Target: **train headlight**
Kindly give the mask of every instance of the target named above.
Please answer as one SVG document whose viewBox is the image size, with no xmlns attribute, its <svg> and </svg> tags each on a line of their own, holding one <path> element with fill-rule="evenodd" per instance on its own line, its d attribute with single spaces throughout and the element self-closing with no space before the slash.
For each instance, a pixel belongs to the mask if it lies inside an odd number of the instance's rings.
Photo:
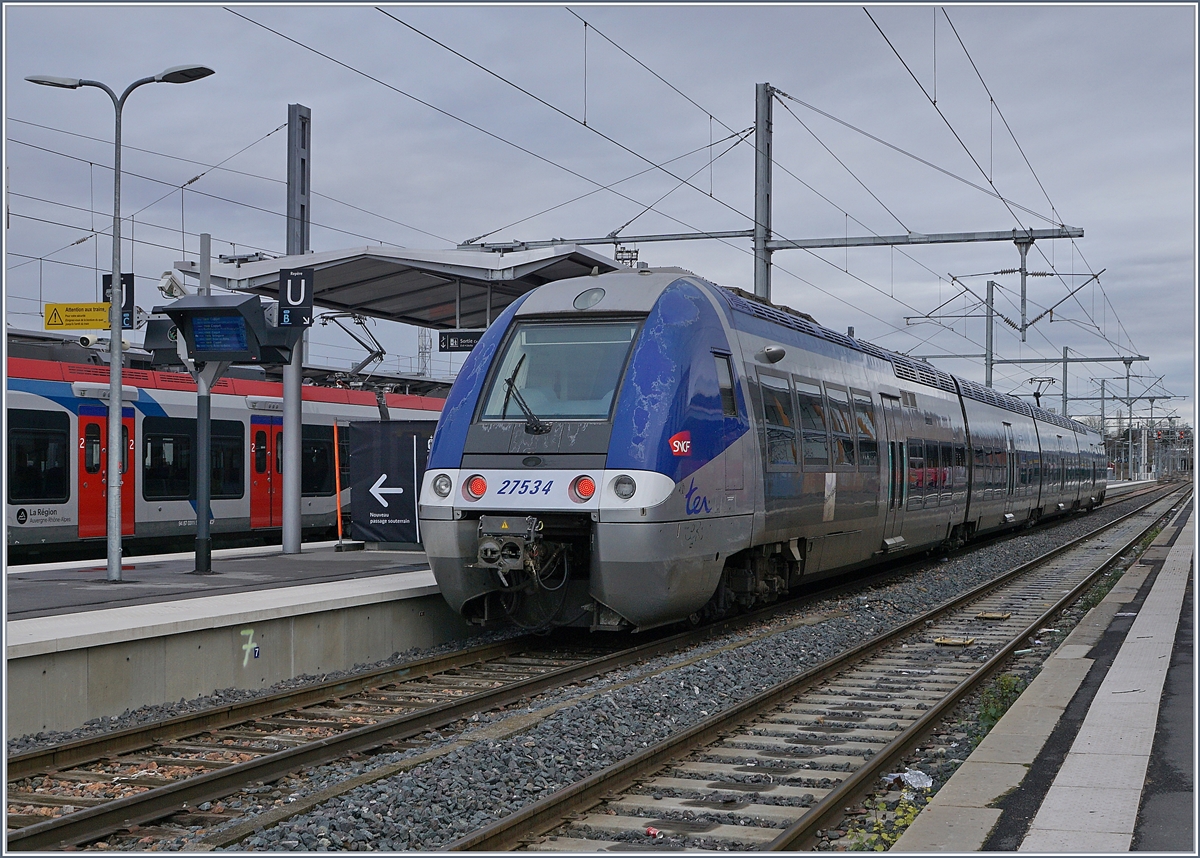
<svg viewBox="0 0 1200 858">
<path fill-rule="evenodd" d="M 620 475 L 615 480 L 613 486 L 613 490 L 617 497 L 623 500 L 628 500 L 633 496 L 636 490 L 636 484 L 633 478 L 627 475 Z"/>
<path fill-rule="evenodd" d="M 596 488 L 595 481 L 590 476 L 582 475 L 575 478 L 570 485 L 570 495 L 578 502 L 585 502 L 589 500 L 594 496 Z"/>
<path fill-rule="evenodd" d="M 448 497 L 452 489 L 452 480 L 447 474 L 439 474 L 433 479 L 432 484 L 433 490 L 439 497 L 444 498 Z"/>
<path fill-rule="evenodd" d="M 485 478 L 481 475 L 474 475 L 469 477 L 464 486 L 468 497 L 473 500 L 477 500 L 483 497 L 487 489 L 487 483 Z"/>
</svg>

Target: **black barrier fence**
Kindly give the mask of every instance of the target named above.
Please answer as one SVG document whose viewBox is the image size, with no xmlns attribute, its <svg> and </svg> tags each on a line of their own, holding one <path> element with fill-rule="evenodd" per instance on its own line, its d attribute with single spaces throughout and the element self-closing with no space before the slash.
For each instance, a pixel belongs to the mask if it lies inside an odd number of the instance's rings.
<svg viewBox="0 0 1200 858">
<path fill-rule="evenodd" d="M 352 488 L 351 538 L 362 542 L 414 545 L 421 543 L 417 509 L 421 483 L 435 426 L 432 421 L 364 421 L 350 423 L 348 430 L 350 454 L 349 480 Z"/>
</svg>

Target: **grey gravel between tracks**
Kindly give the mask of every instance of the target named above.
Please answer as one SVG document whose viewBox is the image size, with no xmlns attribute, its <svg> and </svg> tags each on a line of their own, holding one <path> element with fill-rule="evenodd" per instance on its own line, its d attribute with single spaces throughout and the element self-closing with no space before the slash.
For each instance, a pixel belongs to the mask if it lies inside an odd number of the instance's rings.
<svg viewBox="0 0 1200 858">
<path fill-rule="evenodd" d="M 484 714 L 456 735 L 426 734 L 428 746 L 317 767 L 260 790 L 256 806 L 266 811 L 305 796 L 452 743 L 460 745 L 451 752 L 350 791 L 272 827 L 256 831 L 228 849 L 239 851 L 390 851 L 436 849 L 466 833 L 595 772 L 735 702 L 739 702 L 863 640 L 894 627 L 1013 566 L 1023 563 L 1128 511 L 1130 502 L 1115 502 L 1045 530 L 1023 533 L 948 560 L 935 558 L 891 583 L 866 588 L 857 595 L 813 602 L 795 614 L 845 613 L 817 624 L 797 627 L 741 647 L 728 648 L 754 632 L 746 631 L 716 639 L 684 653 L 661 657 L 598 679 L 539 696 L 520 708 Z M 486 727 L 515 713 L 533 713 L 553 710 L 526 730 L 503 738 L 483 735 Z M 153 849 L 193 851 L 219 829 L 196 829 L 157 843 Z M 200 707 L 217 701 L 208 697 L 162 709 L 159 718 L 176 712 L 178 706 Z M 144 707 L 128 716 L 151 721 L 155 707 Z M 406 652 L 399 661 L 427 653 Z M 789 616 L 771 622 L 781 626 Z"/>
</svg>

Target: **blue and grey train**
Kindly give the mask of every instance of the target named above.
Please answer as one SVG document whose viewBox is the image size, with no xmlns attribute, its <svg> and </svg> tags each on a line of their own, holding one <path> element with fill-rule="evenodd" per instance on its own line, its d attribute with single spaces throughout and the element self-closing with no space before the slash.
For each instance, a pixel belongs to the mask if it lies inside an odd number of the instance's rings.
<svg viewBox="0 0 1200 858">
<path fill-rule="evenodd" d="M 488 330 L 464 365 L 443 409 L 423 479 L 419 513 L 427 556 L 442 593 L 453 608 L 475 623 L 510 622 L 531 629 L 578 625 L 596 630 L 647 629 L 676 621 L 702 619 L 775 599 L 797 585 L 902 555 L 962 543 L 976 535 L 1096 506 L 1105 498 L 1106 467 L 1100 435 L 1084 425 L 869 343 L 823 328 L 807 315 L 704 280 L 681 269 L 639 269 L 547 283 L 512 303 Z"/>
</svg>

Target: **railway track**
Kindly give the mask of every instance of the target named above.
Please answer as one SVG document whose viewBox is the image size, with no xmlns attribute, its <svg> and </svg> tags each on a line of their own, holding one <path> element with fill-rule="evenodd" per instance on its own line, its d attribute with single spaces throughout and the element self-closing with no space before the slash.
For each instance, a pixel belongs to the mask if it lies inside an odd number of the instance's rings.
<svg viewBox="0 0 1200 858">
<path fill-rule="evenodd" d="M 251 795 L 276 791 L 264 786 L 289 773 L 350 755 L 402 750 L 427 743 L 420 734 L 492 709 L 759 622 L 776 612 L 797 609 L 796 601 L 688 633 L 662 636 L 633 647 L 605 650 L 591 637 L 589 649 L 548 645 L 545 640 L 522 638 L 288 692 L 12 757 L 8 761 L 9 849 L 44 849 L 83 844 L 171 816 L 173 827 L 222 825 L 240 814 L 218 800 L 240 792 Z M 155 829 L 142 829 L 137 839 L 154 839 Z"/>
<path fill-rule="evenodd" d="M 1181 497 L 1174 491 L 1079 540 L 1067 544 L 907 624 L 709 718 L 675 736 L 452 843 L 449 850 L 520 850 L 585 852 L 646 848 L 795 850 L 813 847 L 818 830 L 833 827 L 859 795 L 875 788 L 960 700 L 1004 663 L 1031 636 L 1090 587 L 1093 581 L 1150 531 Z"/>
<path fill-rule="evenodd" d="M 781 604 L 688 632 L 656 635 L 633 646 L 601 646 L 605 639 L 589 638 L 589 646 L 555 644 L 538 637 L 523 637 L 213 709 L 9 757 L 7 770 L 8 848 L 12 850 L 59 848 L 84 844 L 173 815 L 176 825 L 218 825 L 240 816 L 229 809 L 213 810 L 213 803 L 240 791 L 259 792 L 261 786 L 293 771 L 356 754 L 369 754 L 421 746 L 420 734 L 565 686 L 753 624 L 797 605 Z"/>
</svg>

